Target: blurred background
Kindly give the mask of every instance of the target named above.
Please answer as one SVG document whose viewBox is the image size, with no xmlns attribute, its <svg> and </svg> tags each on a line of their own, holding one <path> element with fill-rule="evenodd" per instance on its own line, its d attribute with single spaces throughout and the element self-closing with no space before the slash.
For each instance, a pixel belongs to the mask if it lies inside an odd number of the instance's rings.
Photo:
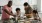
<svg viewBox="0 0 42 23">
<path fill-rule="evenodd" d="M 24 2 L 28 2 L 29 4 L 32 8 L 33 9 L 37 10 L 42 21 L 42 0 L 10 0 L 13 2 L 12 6 L 12 10 L 14 14 L 16 8 L 20 8 L 22 13 L 23 11 L 24 13 L 24 7 L 23 6 Z M 7 4 L 9 0 L 0 0 L 0 19 L 1 21 L 2 13 L 1 14 L 2 11 L 2 7 Z"/>
</svg>

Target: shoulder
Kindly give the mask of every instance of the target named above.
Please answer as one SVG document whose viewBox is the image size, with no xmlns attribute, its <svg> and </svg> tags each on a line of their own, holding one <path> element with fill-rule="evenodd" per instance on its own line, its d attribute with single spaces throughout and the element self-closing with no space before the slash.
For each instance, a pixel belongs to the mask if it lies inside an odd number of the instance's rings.
<svg viewBox="0 0 42 23">
<path fill-rule="evenodd" d="M 8 9 L 6 7 L 8 6 L 4 5 L 2 9 Z"/>
<path fill-rule="evenodd" d="M 7 5 L 4 5 L 3 8 L 7 8 Z"/>
</svg>

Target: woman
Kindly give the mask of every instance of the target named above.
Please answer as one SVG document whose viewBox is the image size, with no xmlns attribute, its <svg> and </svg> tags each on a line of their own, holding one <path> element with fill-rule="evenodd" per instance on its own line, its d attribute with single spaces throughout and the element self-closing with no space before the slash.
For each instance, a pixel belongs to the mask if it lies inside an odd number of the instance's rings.
<svg viewBox="0 0 42 23">
<path fill-rule="evenodd" d="M 32 16 L 32 9 L 28 3 L 26 1 L 24 4 L 25 14 L 27 18 L 31 18 Z"/>
</svg>

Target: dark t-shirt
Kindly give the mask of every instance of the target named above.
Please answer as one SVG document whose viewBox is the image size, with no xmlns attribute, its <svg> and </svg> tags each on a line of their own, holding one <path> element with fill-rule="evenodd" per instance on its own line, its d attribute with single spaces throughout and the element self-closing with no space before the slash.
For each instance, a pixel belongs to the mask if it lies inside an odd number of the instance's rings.
<svg viewBox="0 0 42 23">
<path fill-rule="evenodd" d="M 30 7 L 25 10 L 25 14 L 31 14 L 32 10 L 32 8 Z M 31 15 L 26 15 L 27 18 L 31 18 Z"/>
<path fill-rule="evenodd" d="M 25 11 L 25 14 L 30 14 L 32 10 L 33 9 L 29 7 L 29 9 L 28 7 Z"/>
</svg>

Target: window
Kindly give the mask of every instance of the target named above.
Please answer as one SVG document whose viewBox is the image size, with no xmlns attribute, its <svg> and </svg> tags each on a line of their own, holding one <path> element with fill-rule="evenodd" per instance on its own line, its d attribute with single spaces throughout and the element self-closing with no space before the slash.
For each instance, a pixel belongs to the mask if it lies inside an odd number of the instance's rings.
<svg viewBox="0 0 42 23">
<path fill-rule="evenodd" d="M 4 6 L 0 6 L 0 14 L 3 14 L 1 13 L 2 11 L 2 7 Z"/>
</svg>

